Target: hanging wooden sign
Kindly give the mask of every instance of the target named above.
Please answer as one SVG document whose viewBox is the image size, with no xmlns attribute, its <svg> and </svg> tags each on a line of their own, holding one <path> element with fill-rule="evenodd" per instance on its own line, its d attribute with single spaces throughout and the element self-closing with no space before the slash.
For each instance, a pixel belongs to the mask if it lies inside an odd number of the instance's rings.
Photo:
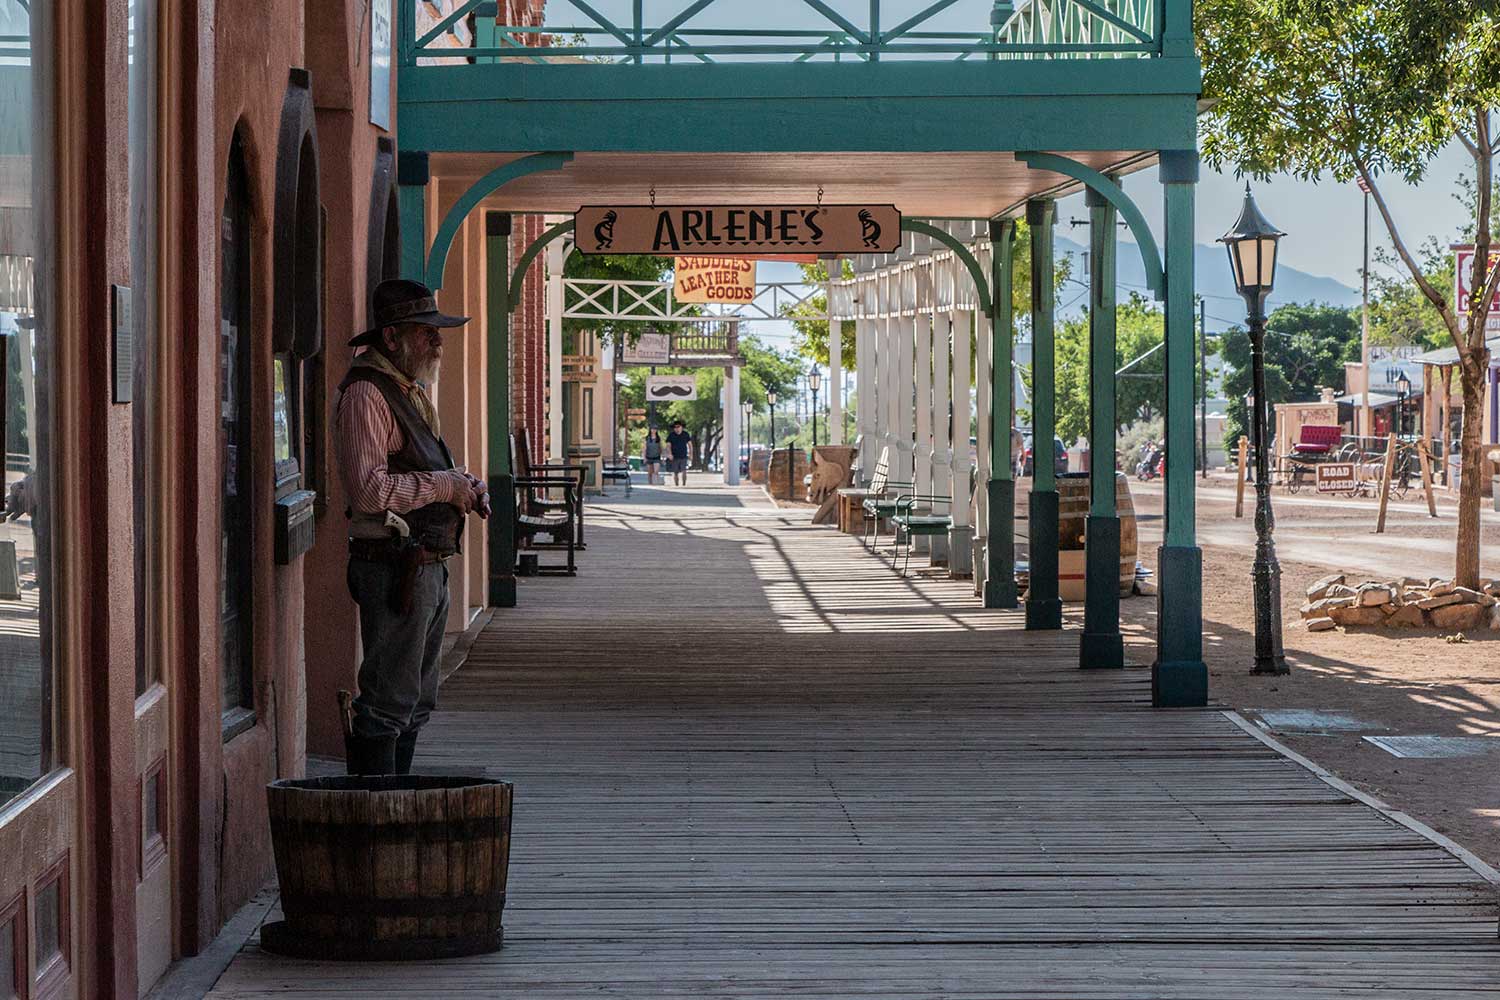
<svg viewBox="0 0 1500 1000">
<path fill-rule="evenodd" d="M 681 303 L 746 303 L 754 300 L 756 292 L 756 265 L 754 260 L 741 258 L 685 256 L 675 256 L 674 261 L 674 299 Z"/>
<path fill-rule="evenodd" d="M 892 205 L 814 205 L 780 206 L 758 205 L 722 206 L 584 206 L 575 213 L 575 232 L 578 250 L 585 254 L 725 254 L 730 255 L 807 253 L 821 255 L 895 252 L 901 244 L 901 213 Z"/>
</svg>

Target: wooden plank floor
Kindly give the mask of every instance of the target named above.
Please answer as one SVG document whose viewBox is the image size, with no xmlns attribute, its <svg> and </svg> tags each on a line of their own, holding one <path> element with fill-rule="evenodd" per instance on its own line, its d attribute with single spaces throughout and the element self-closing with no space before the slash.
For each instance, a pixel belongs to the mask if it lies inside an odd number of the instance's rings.
<svg viewBox="0 0 1500 1000">
<path fill-rule="evenodd" d="M 515 841 L 505 950 L 479 959 L 378 967 L 290 961 L 261 953 L 252 940 L 210 995 L 220 998 L 406 997 L 949 997 L 1204 998 L 1456 998 L 1500 996 L 1495 887 L 1436 845 L 1331 787 L 1212 711 L 1152 711 L 1146 669 L 1085 674 L 1074 667 L 1077 633 L 1024 633 L 1017 614 L 979 610 L 966 583 L 898 578 L 851 539 L 768 507 L 749 491 L 644 489 L 594 505 L 580 577 L 523 581 L 522 609 L 498 613 L 449 684 L 420 752 L 419 766 L 502 776 L 516 783 Z"/>
</svg>

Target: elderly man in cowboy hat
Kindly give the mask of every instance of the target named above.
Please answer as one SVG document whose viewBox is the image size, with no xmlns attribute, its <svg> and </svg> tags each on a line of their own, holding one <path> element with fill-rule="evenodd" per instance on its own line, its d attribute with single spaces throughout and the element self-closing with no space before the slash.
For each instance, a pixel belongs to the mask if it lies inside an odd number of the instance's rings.
<svg viewBox="0 0 1500 1000">
<path fill-rule="evenodd" d="M 375 326 L 348 342 L 365 350 L 354 358 L 337 402 L 335 445 L 343 483 L 350 501 L 350 557 L 347 582 L 360 610 L 363 655 L 346 743 L 348 770 L 351 774 L 409 773 L 419 731 L 435 706 L 440 652 L 449 605 L 447 559 L 458 551 L 466 514 L 489 514 L 485 483 L 455 466 L 440 433 L 438 416 L 429 392 L 437 379 L 444 329 L 460 327 L 469 320 L 439 312 L 432 291 L 416 280 L 381 281 L 373 295 Z"/>
</svg>

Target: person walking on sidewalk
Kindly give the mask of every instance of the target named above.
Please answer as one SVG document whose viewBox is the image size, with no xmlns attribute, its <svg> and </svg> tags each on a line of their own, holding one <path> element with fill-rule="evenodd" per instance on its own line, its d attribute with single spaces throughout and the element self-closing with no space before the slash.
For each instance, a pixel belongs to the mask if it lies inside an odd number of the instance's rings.
<svg viewBox="0 0 1500 1000">
<path fill-rule="evenodd" d="M 674 477 L 674 485 L 687 486 L 687 474 L 692 438 L 685 430 L 685 425 L 679 420 L 673 423 L 667 441 L 671 455 L 670 468 Z"/>
<path fill-rule="evenodd" d="M 429 392 L 437 379 L 444 329 L 461 327 L 469 320 L 439 312 L 432 291 L 418 281 L 381 281 L 373 295 L 375 326 L 350 340 L 350 346 L 368 348 L 356 356 L 338 391 L 334 444 L 341 477 L 350 503 L 348 586 L 359 609 L 363 654 L 345 747 L 349 774 L 409 774 L 419 732 L 436 704 L 439 660 L 449 605 L 447 559 L 458 551 L 466 515 L 472 511 L 488 517 L 487 485 L 453 465 Z"/>
<path fill-rule="evenodd" d="M 647 432 L 643 448 L 643 459 L 648 478 L 648 485 L 657 484 L 660 475 L 663 447 L 659 432 L 655 427 L 651 427 Z"/>
</svg>

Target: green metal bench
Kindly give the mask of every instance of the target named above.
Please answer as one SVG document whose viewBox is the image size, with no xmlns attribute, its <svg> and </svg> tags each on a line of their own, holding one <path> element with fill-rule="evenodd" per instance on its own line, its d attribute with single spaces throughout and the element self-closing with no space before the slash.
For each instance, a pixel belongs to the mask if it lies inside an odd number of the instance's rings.
<svg viewBox="0 0 1500 1000">
<path fill-rule="evenodd" d="M 931 511 L 933 505 L 946 504 L 951 508 L 952 500 L 950 496 L 931 494 L 902 494 L 895 499 L 895 512 L 891 518 L 894 528 L 892 563 L 893 569 L 898 558 L 902 559 L 901 576 L 906 577 L 914 537 L 921 536 L 947 536 L 953 525 L 952 514 L 938 514 Z M 918 503 L 923 505 L 919 510 Z"/>
<path fill-rule="evenodd" d="M 879 527 L 881 520 L 888 520 L 896 513 L 894 496 L 890 491 L 894 489 L 913 489 L 914 483 L 889 480 L 889 447 L 883 449 L 877 463 L 868 489 L 862 491 L 865 495 L 861 505 L 866 521 L 864 539 L 866 546 L 873 549 L 878 547 L 880 534 Z"/>
</svg>

